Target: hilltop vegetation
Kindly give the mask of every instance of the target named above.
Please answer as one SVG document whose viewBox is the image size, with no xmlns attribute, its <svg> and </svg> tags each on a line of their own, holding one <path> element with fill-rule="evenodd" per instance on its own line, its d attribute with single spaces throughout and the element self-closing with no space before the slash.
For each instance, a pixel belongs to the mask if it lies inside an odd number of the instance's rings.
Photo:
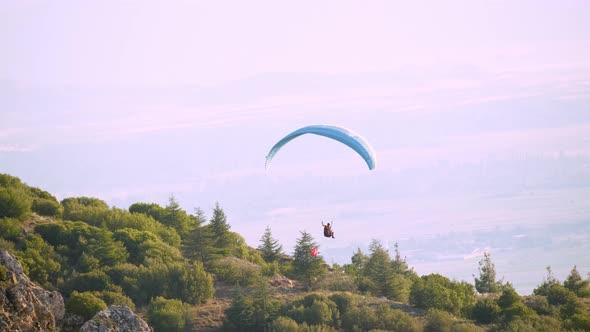
<svg viewBox="0 0 590 332">
<path fill-rule="evenodd" d="M 249 247 L 242 236 L 233 232 L 222 207 L 216 203 L 210 218 L 197 206 L 192 214 L 182 210 L 173 196 L 166 206 L 142 202 L 133 204 L 127 209 L 111 207 L 97 197 L 69 197 L 60 201 L 48 192 L 29 186 L 13 176 L 0 173 L 0 246 L 17 256 L 31 280 L 49 290 L 58 290 L 66 299 L 66 309 L 87 319 L 110 304 L 126 305 L 144 315 L 156 331 L 195 331 L 216 328 L 235 331 L 527 331 L 590 330 L 590 279 L 582 277 L 575 266 L 564 283 L 556 280 L 550 271 L 531 296 L 519 296 L 509 283 L 497 280 L 490 255 L 486 254 L 480 263 L 480 273 L 473 282 L 451 280 L 438 274 L 420 276 L 409 268 L 397 245 L 392 257 L 379 241 L 372 241 L 368 254 L 359 249 L 352 255 L 350 264 L 328 266 L 321 256 L 310 256 L 310 248 L 319 247 L 310 233 L 300 232 L 293 254 L 286 255 L 268 227 L 262 235 L 259 248 Z M 213 307 L 223 314 L 219 323 L 206 315 Z M 277 280 L 285 280 L 280 286 L 272 283 Z M 280 275 L 295 280 L 294 284 Z"/>
</svg>

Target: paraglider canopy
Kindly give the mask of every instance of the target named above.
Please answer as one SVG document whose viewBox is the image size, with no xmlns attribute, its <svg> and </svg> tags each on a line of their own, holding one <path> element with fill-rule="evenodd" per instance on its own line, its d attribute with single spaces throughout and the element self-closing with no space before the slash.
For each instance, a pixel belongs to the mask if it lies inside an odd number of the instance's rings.
<svg viewBox="0 0 590 332">
<path fill-rule="evenodd" d="M 370 170 L 374 169 L 376 165 L 376 157 L 374 151 L 368 142 L 362 137 L 353 131 L 343 127 L 327 125 L 310 125 L 296 130 L 284 137 L 273 146 L 266 157 L 266 162 L 265 166 L 267 169 L 272 159 L 283 146 L 292 140 L 304 134 L 313 134 L 331 138 L 344 144 L 351 148 L 363 158 Z"/>
</svg>

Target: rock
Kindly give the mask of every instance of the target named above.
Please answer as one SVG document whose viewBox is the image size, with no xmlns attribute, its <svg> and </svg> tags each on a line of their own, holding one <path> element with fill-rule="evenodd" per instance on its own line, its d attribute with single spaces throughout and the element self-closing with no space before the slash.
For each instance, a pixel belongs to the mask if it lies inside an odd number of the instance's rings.
<svg viewBox="0 0 590 332">
<path fill-rule="evenodd" d="M 0 285 L 0 331 L 58 331 L 57 321 L 64 317 L 65 310 L 63 297 L 57 292 L 50 292 L 34 284 L 24 273 L 21 265 L 16 258 L 11 255 L 4 249 L 0 248 L 0 264 L 6 268 L 10 276 L 7 281 Z"/>
<path fill-rule="evenodd" d="M 122 332 L 126 331 L 141 332 L 153 332 L 153 329 L 143 320 L 133 313 L 129 307 L 125 306 L 112 305 L 108 308 L 98 313 L 90 320 L 85 323 L 80 330 L 80 332 Z"/>
<path fill-rule="evenodd" d="M 70 313 L 66 313 L 64 317 L 61 321 L 60 327 L 61 327 L 60 331 L 63 332 L 79 332 L 81 328 L 85 321 L 85 319 L 81 316 Z"/>
</svg>

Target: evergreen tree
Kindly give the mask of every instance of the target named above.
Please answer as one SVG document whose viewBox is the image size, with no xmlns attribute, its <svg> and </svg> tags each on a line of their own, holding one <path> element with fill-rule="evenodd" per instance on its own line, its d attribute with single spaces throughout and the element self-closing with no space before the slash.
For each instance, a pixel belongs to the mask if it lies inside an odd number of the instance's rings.
<svg viewBox="0 0 590 332">
<path fill-rule="evenodd" d="M 478 292 L 482 294 L 485 293 L 498 293 L 501 289 L 501 281 L 496 282 L 496 275 L 495 266 L 492 262 L 490 253 L 486 252 L 483 259 L 479 263 L 479 278 L 474 276 L 475 280 L 475 287 Z"/>
<path fill-rule="evenodd" d="M 206 226 L 210 229 L 212 237 L 212 244 L 214 248 L 214 254 L 218 256 L 229 256 L 232 250 L 231 245 L 230 226 L 227 222 L 225 214 L 223 210 L 219 205 L 219 203 L 216 203 L 210 223 Z"/>
<path fill-rule="evenodd" d="M 545 267 L 547 271 L 547 275 L 548 276 L 544 277 L 543 281 L 538 287 L 533 290 L 533 295 L 548 296 L 549 294 L 549 290 L 555 285 L 560 285 L 559 281 L 555 278 L 552 272 L 552 270 L 550 266 Z"/>
<path fill-rule="evenodd" d="M 206 265 L 210 262 L 212 246 L 212 236 L 209 228 L 204 225 L 206 221 L 206 217 L 204 213 L 200 208 L 195 208 L 194 227 L 185 240 L 183 244 L 183 250 L 185 257 L 186 257 L 193 261 L 199 261 Z"/>
<path fill-rule="evenodd" d="M 311 249 L 319 247 L 311 235 L 305 231 L 301 231 L 301 238 L 297 239 L 296 245 L 294 249 L 293 258 L 293 263 L 294 271 L 301 281 L 303 281 L 310 290 L 312 281 L 323 273 L 322 264 L 323 260 L 321 256 L 312 256 L 310 253 Z"/>
<path fill-rule="evenodd" d="M 267 226 L 265 230 L 264 234 L 260 240 L 263 243 L 257 248 L 262 252 L 262 256 L 265 261 L 270 263 L 275 261 L 281 256 L 282 252 L 282 245 L 278 244 L 278 240 L 273 239 L 271 232 L 270 226 Z"/>
<path fill-rule="evenodd" d="M 357 252 L 351 257 L 352 264 L 359 270 L 361 271 L 364 269 L 369 258 L 362 252 L 360 248 L 357 248 Z"/>
<path fill-rule="evenodd" d="M 568 289 L 575 293 L 578 297 L 586 297 L 590 296 L 590 281 L 587 280 L 583 280 L 580 274 L 577 270 L 577 266 L 574 266 L 572 270 L 564 282 L 564 286 Z"/>
<path fill-rule="evenodd" d="M 165 214 L 163 222 L 165 224 L 176 229 L 179 234 L 183 237 L 189 232 L 189 225 L 190 221 L 188 216 L 186 212 L 182 210 L 179 204 L 173 195 L 169 198 L 169 202 L 165 209 Z"/>
<path fill-rule="evenodd" d="M 365 268 L 365 275 L 374 283 L 374 289 L 371 291 L 376 295 L 387 295 L 387 284 L 393 274 L 391 259 L 387 250 L 385 250 L 381 243 L 377 240 L 373 239 L 369 247 L 371 252 Z"/>
<path fill-rule="evenodd" d="M 392 268 L 395 273 L 403 273 L 407 271 L 408 270 L 408 266 L 405 257 L 402 260 L 397 241 L 394 246 L 395 248 L 395 257 L 393 261 L 392 262 Z"/>
</svg>

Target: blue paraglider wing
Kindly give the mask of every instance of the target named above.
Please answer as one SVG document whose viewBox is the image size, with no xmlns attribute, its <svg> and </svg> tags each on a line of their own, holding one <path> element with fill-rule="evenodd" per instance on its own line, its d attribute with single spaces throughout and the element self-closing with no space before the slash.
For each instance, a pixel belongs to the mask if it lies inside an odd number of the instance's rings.
<svg viewBox="0 0 590 332">
<path fill-rule="evenodd" d="M 313 125 L 311 126 L 307 126 L 294 131 L 283 138 L 274 145 L 266 157 L 266 163 L 265 167 L 268 167 L 272 159 L 283 146 L 292 140 L 304 134 L 313 134 L 327 137 L 343 143 L 358 153 L 365 161 L 370 170 L 374 169 L 376 165 L 376 157 L 372 148 L 364 138 L 350 130 L 339 126 L 317 125 Z"/>
</svg>

